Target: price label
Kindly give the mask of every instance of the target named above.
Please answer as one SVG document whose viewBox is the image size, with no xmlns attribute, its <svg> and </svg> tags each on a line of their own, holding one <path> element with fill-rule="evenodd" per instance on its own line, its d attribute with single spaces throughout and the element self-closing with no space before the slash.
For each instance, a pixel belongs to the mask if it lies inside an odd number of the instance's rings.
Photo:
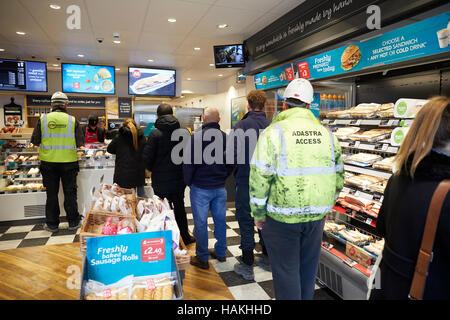
<svg viewBox="0 0 450 320">
<path fill-rule="evenodd" d="M 108 299 L 111 298 L 112 294 L 111 293 L 111 289 L 107 289 L 103 291 L 103 297 L 104 299 Z"/>
<path fill-rule="evenodd" d="M 156 286 L 153 279 L 149 278 L 151 279 L 147 279 L 147 288 L 148 290 L 152 290 L 156 289 Z"/>
<path fill-rule="evenodd" d="M 360 146 L 360 141 L 356 141 L 354 147 L 357 148 Z"/>
<path fill-rule="evenodd" d="M 382 151 L 386 151 L 388 149 L 389 145 L 390 144 L 383 144 L 382 149 Z"/>
<path fill-rule="evenodd" d="M 370 225 L 372 223 L 372 219 L 368 218 L 366 221 L 366 223 Z"/>
<path fill-rule="evenodd" d="M 356 125 L 356 126 L 360 125 L 362 120 L 360 119 L 356 119 L 358 120 L 353 120 L 349 123 L 352 125 Z"/>
<path fill-rule="evenodd" d="M 163 238 L 156 238 L 154 239 L 147 239 L 141 240 L 141 261 L 146 262 L 156 261 L 165 259 L 165 239 Z"/>
</svg>

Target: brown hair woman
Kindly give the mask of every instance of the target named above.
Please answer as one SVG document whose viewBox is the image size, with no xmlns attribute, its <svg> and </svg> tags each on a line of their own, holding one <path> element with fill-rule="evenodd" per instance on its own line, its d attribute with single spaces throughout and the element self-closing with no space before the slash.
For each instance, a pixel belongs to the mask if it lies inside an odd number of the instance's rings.
<svg viewBox="0 0 450 320">
<path fill-rule="evenodd" d="M 114 183 L 117 183 L 120 187 L 127 188 L 136 188 L 138 196 L 145 197 L 144 184 L 145 186 L 145 168 L 142 156 L 142 152 L 146 142 L 143 132 L 144 131 L 137 128 L 136 122 L 132 119 L 128 118 L 123 123 L 117 134 L 108 146 L 107 151 L 112 154 L 116 154 L 114 176 Z"/>
<path fill-rule="evenodd" d="M 419 111 L 408 132 L 396 158 L 396 172 L 389 180 L 384 195 L 384 200 L 377 219 L 376 226 L 378 233 L 385 238 L 385 244 L 380 265 L 381 277 L 381 287 L 373 292 L 372 299 L 408 299 L 408 296 L 421 243 L 427 214 L 433 193 L 440 182 L 446 179 L 450 179 L 450 98 L 440 96 L 433 98 Z M 423 299 L 450 299 L 450 292 L 448 288 L 450 282 L 450 244 L 450 192 L 444 200 L 433 249 L 433 258 L 429 268 Z"/>
</svg>

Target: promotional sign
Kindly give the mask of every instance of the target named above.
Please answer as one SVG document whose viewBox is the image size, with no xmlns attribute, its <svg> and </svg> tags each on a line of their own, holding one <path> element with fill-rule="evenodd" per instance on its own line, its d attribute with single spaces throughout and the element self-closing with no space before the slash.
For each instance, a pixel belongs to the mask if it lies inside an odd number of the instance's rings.
<svg viewBox="0 0 450 320">
<path fill-rule="evenodd" d="M 319 119 L 320 115 L 320 93 L 314 93 L 313 97 L 313 101 L 311 102 L 309 110 L 313 113 L 316 118 Z"/>
<path fill-rule="evenodd" d="M 119 97 L 118 100 L 118 114 L 119 118 L 123 119 L 132 117 L 132 100 L 131 98 L 123 97 Z"/>
<path fill-rule="evenodd" d="M 161 231 L 99 237 L 87 238 L 87 249 L 86 253 L 87 261 L 87 269 L 88 279 L 97 281 L 107 285 L 116 282 L 129 275 L 138 276 L 156 275 L 172 271 L 173 266 L 172 249 L 172 231 Z"/>
<path fill-rule="evenodd" d="M 68 96 L 69 102 L 69 107 L 74 107 L 78 108 L 83 107 L 88 107 L 105 108 L 105 101 L 106 103 L 105 97 L 88 97 L 72 96 Z M 27 107 L 42 106 L 51 106 L 51 96 L 47 95 L 27 95 L 26 97 Z"/>
<path fill-rule="evenodd" d="M 176 71 L 172 70 L 130 67 L 128 68 L 129 92 L 130 95 L 141 95 L 164 96 L 175 96 L 175 89 Z"/>
<path fill-rule="evenodd" d="M 448 30 L 447 26 L 449 22 L 450 12 L 449 12 L 385 33 L 375 38 L 363 42 L 359 42 L 349 46 L 339 48 L 328 52 L 313 56 L 304 60 L 297 62 L 299 73 L 299 77 L 307 79 L 318 79 L 342 74 L 348 72 L 352 72 L 376 66 L 385 65 L 450 51 Z"/>
<path fill-rule="evenodd" d="M 61 63 L 62 75 L 62 91 L 69 93 L 108 94 L 115 94 L 115 68 L 111 66 L 83 65 L 79 64 L 71 64 Z"/>
<path fill-rule="evenodd" d="M 231 100 L 231 127 L 233 128 L 235 124 L 243 118 L 247 111 L 247 105 L 248 103 L 246 97 L 240 97 L 232 99 Z"/>
<path fill-rule="evenodd" d="M 254 80 L 256 89 L 264 90 L 279 87 L 286 86 L 295 78 L 292 63 L 284 66 L 269 70 L 262 73 L 257 74 L 254 76 Z"/>
<path fill-rule="evenodd" d="M 18 105 L 13 105 L 9 104 L 11 105 L 5 105 L 3 106 L 4 112 L 4 123 L 6 126 L 11 125 L 15 125 L 21 123 L 23 119 L 22 118 L 22 106 Z"/>
<path fill-rule="evenodd" d="M 0 59 L 0 90 L 17 91 L 26 91 L 47 92 L 47 70 L 45 62 L 28 61 Z"/>
</svg>

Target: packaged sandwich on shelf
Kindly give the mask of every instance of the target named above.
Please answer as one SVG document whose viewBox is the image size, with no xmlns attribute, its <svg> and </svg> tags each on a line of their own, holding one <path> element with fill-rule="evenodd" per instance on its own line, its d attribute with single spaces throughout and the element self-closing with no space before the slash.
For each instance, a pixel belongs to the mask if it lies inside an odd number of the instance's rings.
<svg viewBox="0 0 450 320">
<path fill-rule="evenodd" d="M 382 140 L 390 137 L 392 130 L 388 129 L 372 129 L 367 131 L 356 133 L 355 133 L 348 135 L 348 138 L 352 140 L 370 142 L 374 142 Z"/>
<path fill-rule="evenodd" d="M 340 224 L 329 221 L 326 221 L 324 227 L 324 231 L 331 232 L 337 232 L 341 230 L 345 230 L 346 228 L 347 227 L 343 224 Z"/>
<path fill-rule="evenodd" d="M 386 179 L 382 179 L 384 180 L 378 183 L 372 184 L 368 186 L 368 190 L 372 192 L 376 192 L 379 193 L 384 194 L 384 192 L 386 188 L 387 184 L 387 180 Z"/>
<path fill-rule="evenodd" d="M 357 153 L 359 154 L 354 154 L 350 156 L 346 157 L 344 161 L 349 164 L 353 164 L 357 166 L 366 167 L 371 166 L 376 162 L 382 159 L 383 158 L 379 155 L 375 154 L 363 153 Z"/>
<path fill-rule="evenodd" d="M 370 103 L 363 103 L 365 104 L 360 104 L 350 110 L 350 117 L 359 118 L 372 118 L 376 117 L 376 114 L 380 107 L 380 104 Z"/>
<path fill-rule="evenodd" d="M 380 177 L 371 176 L 369 175 L 362 174 L 358 175 L 354 175 L 350 177 L 347 179 L 344 178 L 346 183 L 357 186 L 361 188 L 365 189 L 369 188 L 370 185 L 382 182 L 384 179 Z"/>
<path fill-rule="evenodd" d="M 371 253 L 377 255 L 375 256 L 379 256 L 381 254 L 385 244 L 385 240 L 383 239 L 373 242 L 369 243 L 370 244 L 364 246 L 363 248 Z"/>
<path fill-rule="evenodd" d="M 340 236 L 341 236 L 346 240 L 358 245 L 364 244 L 369 242 L 369 241 L 373 239 L 373 237 L 369 235 L 364 234 L 356 230 L 344 229 L 346 230 L 341 230 L 337 232 Z"/>
<path fill-rule="evenodd" d="M 376 116 L 382 118 L 393 118 L 394 116 L 394 103 L 385 103 L 387 104 L 382 104 L 379 109 L 376 113 Z"/>
<path fill-rule="evenodd" d="M 352 109 L 347 109 L 349 110 L 344 110 L 334 111 L 328 112 L 326 115 L 327 118 L 350 118 L 350 110 Z"/>
<path fill-rule="evenodd" d="M 350 135 L 354 134 L 359 131 L 360 131 L 360 129 L 359 127 L 355 127 L 349 126 L 351 127 L 342 127 L 338 128 L 335 132 L 333 132 L 336 137 L 341 140 L 346 140 L 348 139 Z"/>
<path fill-rule="evenodd" d="M 378 169 L 386 170 L 391 172 L 393 171 L 393 167 L 395 160 L 395 156 L 393 156 L 391 157 L 385 158 L 379 161 L 375 162 L 372 166 L 373 168 Z"/>
</svg>

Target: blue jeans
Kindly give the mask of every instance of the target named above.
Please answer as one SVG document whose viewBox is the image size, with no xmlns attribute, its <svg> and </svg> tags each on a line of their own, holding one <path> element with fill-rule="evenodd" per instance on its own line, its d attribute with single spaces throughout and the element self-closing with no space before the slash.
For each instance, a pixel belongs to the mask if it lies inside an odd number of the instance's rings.
<svg viewBox="0 0 450 320">
<path fill-rule="evenodd" d="M 226 213 L 226 207 L 227 193 L 225 188 L 211 189 L 203 189 L 192 185 L 190 188 L 190 198 L 194 222 L 194 234 L 196 241 L 196 254 L 199 260 L 207 262 L 209 257 L 208 242 L 208 225 L 207 220 L 209 211 L 210 211 L 214 222 L 214 236 L 217 240 L 214 247 L 216 255 L 220 257 L 225 257 L 227 248 L 226 241 L 226 223 L 225 219 Z"/>
<path fill-rule="evenodd" d="M 253 217 L 251 215 L 249 188 L 249 184 L 240 184 L 236 183 L 236 197 L 235 201 L 236 209 L 236 218 L 238 222 L 240 230 L 241 239 L 241 243 L 240 248 L 243 253 L 243 262 L 249 265 L 253 264 L 254 258 L 253 251 L 255 247 L 254 230 L 255 226 Z M 263 254 L 267 254 L 262 235 L 260 230 L 258 228 L 258 232 L 260 240 L 259 242 L 263 250 Z"/>
<path fill-rule="evenodd" d="M 323 230 L 325 219 L 304 223 L 290 224 L 278 222 L 266 215 L 266 221 L 262 230 L 272 269 L 274 287 L 276 300 L 312 300 L 315 289 L 315 281 L 317 273 L 320 255 Z"/>
</svg>

